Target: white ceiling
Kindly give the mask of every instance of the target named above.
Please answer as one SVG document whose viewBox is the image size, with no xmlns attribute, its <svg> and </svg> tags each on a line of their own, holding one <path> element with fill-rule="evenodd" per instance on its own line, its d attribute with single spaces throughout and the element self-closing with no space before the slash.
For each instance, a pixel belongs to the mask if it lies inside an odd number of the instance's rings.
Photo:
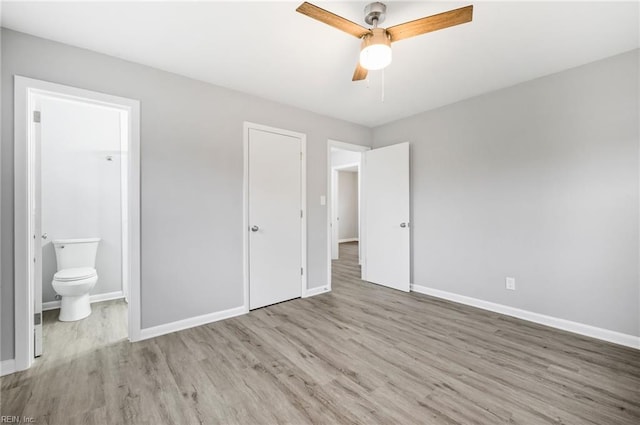
<svg viewBox="0 0 640 425">
<path fill-rule="evenodd" d="M 384 99 L 382 103 L 382 71 L 371 72 L 369 82 L 350 82 L 359 50 L 358 39 L 295 12 L 300 1 L 260 2 L 45 2 L 3 2 L 1 23 L 5 27 L 107 54 L 367 126 L 374 126 L 477 95 L 630 50 L 639 47 L 639 2 L 491 2 L 470 0 L 459 2 L 405 2 L 387 1 L 388 15 L 384 27 L 474 3 L 474 22 L 398 42 L 393 45 L 393 62 L 384 72 Z M 317 5 L 363 25 L 363 9 L 368 2 L 311 1 Z"/>
</svg>

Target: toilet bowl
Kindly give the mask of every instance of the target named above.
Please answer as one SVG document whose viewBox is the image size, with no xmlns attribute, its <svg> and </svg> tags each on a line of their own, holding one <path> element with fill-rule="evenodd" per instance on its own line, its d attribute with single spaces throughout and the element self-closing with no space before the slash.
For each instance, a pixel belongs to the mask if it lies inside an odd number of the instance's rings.
<svg viewBox="0 0 640 425">
<path fill-rule="evenodd" d="M 71 268 L 61 270 L 55 274 L 52 283 L 55 292 L 61 296 L 61 305 L 59 317 L 59 321 L 73 321 L 85 318 L 91 314 L 91 309 L 89 299 L 89 292 L 94 287 L 97 282 L 98 278 L 96 270 L 92 268 Z"/>
<path fill-rule="evenodd" d="M 97 284 L 98 276 L 95 267 L 95 260 L 100 239 L 95 237 L 88 239 L 70 239 L 54 240 L 53 244 L 56 252 L 57 270 L 52 281 L 52 285 L 56 293 L 61 296 L 61 305 L 59 317 L 59 321 L 74 321 L 83 319 L 91 314 L 89 291 Z"/>
</svg>

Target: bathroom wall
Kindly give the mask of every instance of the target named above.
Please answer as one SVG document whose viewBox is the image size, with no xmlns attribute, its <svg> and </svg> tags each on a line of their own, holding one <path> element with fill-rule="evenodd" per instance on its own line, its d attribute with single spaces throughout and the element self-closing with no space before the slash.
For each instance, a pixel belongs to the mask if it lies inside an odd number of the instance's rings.
<svg viewBox="0 0 640 425">
<path fill-rule="evenodd" d="M 141 104 L 141 277 L 142 328 L 146 328 L 238 307 L 243 303 L 242 242 L 243 122 L 248 121 L 304 133 L 307 137 L 308 287 L 312 288 L 327 285 L 327 209 L 319 200 L 327 191 L 327 139 L 366 145 L 372 140 L 371 129 L 361 126 L 102 54 L 2 28 L 2 144 L 2 269 L 1 273 L 2 325 L 1 360 L 13 358 L 13 296 L 14 292 L 13 253 L 13 75 L 19 75 L 140 100 Z"/>
<path fill-rule="evenodd" d="M 40 104 L 41 115 L 42 231 L 49 236 L 43 242 L 43 302 L 54 301 L 55 293 L 51 284 L 56 268 L 56 257 L 52 241 L 59 239 L 70 239 L 94 237 L 101 237 L 96 262 L 98 281 L 91 294 L 102 294 L 122 291 L 122 256 L 121 191 L 122 183 L 121 162 L 121 114 L 117 110 L 70 101 L 46 98 Z"/>
<path fill-rule="evenodd" d="M 339 241 L 343 241 L 347 239 L 358 239 L 358 173 L 351 171 L 338 171 L 338 193 Z"/>
</svg>

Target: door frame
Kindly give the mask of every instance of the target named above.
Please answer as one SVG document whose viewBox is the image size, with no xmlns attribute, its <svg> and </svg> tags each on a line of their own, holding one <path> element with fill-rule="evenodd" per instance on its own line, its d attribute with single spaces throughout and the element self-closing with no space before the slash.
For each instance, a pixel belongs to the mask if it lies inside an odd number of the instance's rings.
<svg viewBox="0 0 640 425">
<path fill-rule="evenodd" d="M 356 163 L 349 163 L 331 167 L 331 194 L 330 196 L 332 201 L 330 206 L 331 222 L 333 224 L 337 224 L 337 226 L 331 226 L 331 259 L 333 260 L 338 259 L 333 257 L 334 252 L 333 251 L 334 245 L 338 245 L 337 250 L 339 250 L 339 231 L 340 225 L 339 220 L 335 219 L 340 217 L 338 213 L 339 205 L 339 176 L 338 172 L 355 166 L 357 168 L 358 180 L 357 184 L 358 196 L 357 202 L 358 206 L 358 238 L 360 238 L 360 230 L 361 217 L 360 213 L 361 207 L 361 161 Z M 360 264 L 361 258 L 361 250 L 359 244 L 359 249 L 358 258 Z M 337 196 L 338 202 L 334 202 Z M 335 232 L 338 234 L 334 237 Z"/>
<path fill-rule="evenodd" d="M 128 180 L 127 184 L 128 200 L 129 237 L 125 247 L 128 252 L 128 266 L 126 272 L 128 276 L 128 337 L 130 341 L 140 341 L 141 325 L 140 270 L 140 101 L 15 75 L 14 80 L 14 276 L 14 320 L 15 342 L 15 365 L 16 371 L 28 369 L 34 361 L 34 268 L 32 259 L 34 254 L 34 220 L 33 215 L 35 183 L 35 142 L 32 118 L 34 109 L 34 97 L 38 95 L 46 95 L 92 103 L 119 109 L 128 115 Z"/>
<path fill-rule="evenodd" d="M 249 239 L 250 235 L 249 230 L 249 130 L 253 129 L 292 137 L 299 138 L 301 142 L 301 207 L 302 211 L 301 228 L 301 266 L 303 271 L 301 274 L 301 298 L 306 297 L 308 291 L 307 284 L 308 280 L 307 241 L 307 209 L 306 164 L 307 160 L 306 149 L 306 134 L 245 121 L 243 124 L 243 228 L 242 232 L 243 246 L 243 307 L 246 314 L 250 311 L 249 296 L 249 286 L 250 282 L 249 269 Z"/>
<path fill-rule="evenodd" d="M 361 248 L 363 244 L 364 229 L 366 225 L 363 219 L 362 206 L 365 205 L 361 188 L 362 186 L 362 169 L 363 153 L 372 149 L 370 146 L 366 146 L 343 142 L 328 138 L 327 145 L 327 218 L 326 224 L 327 248 L 326 254 L 327 256 L 327 290 L 330 291 L 332 287 L 332 229 L 333 193 L 333 168 L 331 158 L 331 152 L 332 148 L 361 153 L 361 158 L 358 176 L 359 186 L 359 226 L 359 246 L 360 262 L 364 262 L 364 253 Z"/>
</svg>

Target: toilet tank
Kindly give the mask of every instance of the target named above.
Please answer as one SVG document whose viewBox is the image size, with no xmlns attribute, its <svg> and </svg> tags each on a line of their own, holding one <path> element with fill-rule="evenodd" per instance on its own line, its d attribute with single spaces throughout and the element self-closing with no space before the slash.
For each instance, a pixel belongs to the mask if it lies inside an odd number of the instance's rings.
<svg viewBox="0 0 640 425">
<path fill-rule="evenodd" d="M 97 249 L 101 238 L 88 238 L 84 239 L 63 239 L 53 240 L 53 243 L 56 255 L 58 271 L 65 269 L 72 268 L 88 267 L 95 268 Z"/>
</svg>

